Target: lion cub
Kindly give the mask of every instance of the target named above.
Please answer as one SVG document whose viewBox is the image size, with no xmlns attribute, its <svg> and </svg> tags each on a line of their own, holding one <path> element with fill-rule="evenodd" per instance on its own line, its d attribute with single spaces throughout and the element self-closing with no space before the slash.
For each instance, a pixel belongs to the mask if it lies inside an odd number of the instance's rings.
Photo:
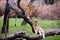
<svg viewBox="0 0 60 40">
<path fill-rule="evenodd" d="M 44 36 L 42 37 L 45 38 L 44 30 L 43 30 L 37 22 L 38 21 L 32 21 L 33 27 L 35 31 L 35 34 L 39 34 Z"/>
</svg>

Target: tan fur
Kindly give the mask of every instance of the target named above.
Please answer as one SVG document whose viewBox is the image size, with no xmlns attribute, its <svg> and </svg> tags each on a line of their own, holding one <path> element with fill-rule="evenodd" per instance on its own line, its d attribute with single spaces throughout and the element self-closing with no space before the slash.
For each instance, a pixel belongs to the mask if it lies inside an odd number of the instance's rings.
<svg viewBox="0 0 60 40">
<path fill-rule="evenodd" d="M 25 14 L 28 16 L 32 15 L 31 12 L 31 10 L 32 12 L 35 7 L 35 5 L 30 5 L 32 6 L 27 6 L 25 9 Z"/>
<path fill-rule="evenodd" d="M 43 35 L 43 39 L 45 36 L 44 31 L 39 25 L 37 22 L 38 21 L 32 21 L 33 27 L 35 31 L 35 35 L 36 34 L 40 33 L 38 34 Z"/>
</svg>

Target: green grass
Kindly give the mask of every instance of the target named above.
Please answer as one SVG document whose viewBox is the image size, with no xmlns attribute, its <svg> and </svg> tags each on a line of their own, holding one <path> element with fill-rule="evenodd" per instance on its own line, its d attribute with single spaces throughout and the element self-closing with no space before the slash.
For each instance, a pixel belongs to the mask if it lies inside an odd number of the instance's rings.
<svg viewBox="0 0 60 40">
<path fill-rule="evenodd" d="M 4 19 L 0 18 L 0 30 L 1 30 L 3 22 L 3 20 Z"/>
<path fill-rule="evenodd" d="M 43 39 L 44 40 L 60 40 L 60 35 L 56 36 L 49 36 Z"/>
<path fill-rule="evenodd" d="M 21 26 L 21 22 L 24 20 L 20 18 L 20 19 L 17 18 L 16 22 L 17 20 L 16 25 L 17 26 L 14 26 L 15 22 L 15 19 L 14 18 L 10 18 L 9 21 L 9 31 L 8 35 L 14 33 L 18 31 L 24 30 L 28 31 L 25 33 L 28 34 L 32 35 L 33 33 L 27 30 L 31 30 L 31 28 L 29 24 L 28 24 L 25 26 Z M 33 18 L 33 20 L 38 21 L 39 25 L 45 30 L 47 29 L 51 29 L 60 28 L 60 20 L 43 20 L 38 18 L 36 19 L 37 18 Z M 42 40 L 59 40 L 60 39 L 60 35 L 58 36 L 53 36 L 55 37 L 51 36 L 47 37 Z M 1 31 L 3 20 L 4 19 L 0 18 L 0 31 Z M 0 34 L 0 37 L 4 36 L 4 34 Z"/>
</svg>

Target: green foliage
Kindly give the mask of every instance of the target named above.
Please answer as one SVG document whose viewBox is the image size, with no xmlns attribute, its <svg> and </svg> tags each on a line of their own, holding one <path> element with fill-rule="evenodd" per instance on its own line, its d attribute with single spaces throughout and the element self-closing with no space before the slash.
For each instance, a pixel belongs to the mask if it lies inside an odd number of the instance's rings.
<svg viewBox="0 0 60 40">
<path fill-rule="evenodd" d="M 0 18 L 0 31 L 2 27 L 3 20 L 4 19 Z"/>
<path fill-rule="evenodd" d="M 60 20 L 43 20 L 38 18 L 36 19 L 36 18 L 33 18 L 33 20 L 38 21 L 39 24 L 40 24 L 40 25 L 43 29 L 54 29 L 54 28 L 59 28 L 59 25 L 60 25 Z M 59 23 L 57 24 L 57 23 Z M 59 25 L 58 24 L 59 24 Z"/>
<path fill-rule="evenodd" d="M 44 40 L 60 40 L 60 35 L 56 36 L 49 36 L 43 39 Z"/>
</svg>

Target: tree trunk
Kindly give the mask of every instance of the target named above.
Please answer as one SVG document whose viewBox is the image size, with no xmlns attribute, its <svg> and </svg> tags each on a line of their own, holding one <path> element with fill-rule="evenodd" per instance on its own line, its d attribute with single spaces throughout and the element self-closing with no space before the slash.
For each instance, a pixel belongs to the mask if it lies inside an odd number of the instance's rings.
<svg viewBox="0 0 60 40">
<path fill-rule="evenodd" d="M 9 21 L 8 14 L 6 17 L 4 14 L 3 25 L 1 33 L 5 33 L 5 28 L 6 26 L 6 31 L 8 34 L 9 25 Z"/>
<path fill-rule="evenodd" d="M 8 14 L 10 11 L 10 9 L 8 3 L 6 3 L 5 13 L 4 14 L 3 25 L 1 33 L 6 33 L 4 32 L 8 33 L 9 21 Z"/>
</svg>

